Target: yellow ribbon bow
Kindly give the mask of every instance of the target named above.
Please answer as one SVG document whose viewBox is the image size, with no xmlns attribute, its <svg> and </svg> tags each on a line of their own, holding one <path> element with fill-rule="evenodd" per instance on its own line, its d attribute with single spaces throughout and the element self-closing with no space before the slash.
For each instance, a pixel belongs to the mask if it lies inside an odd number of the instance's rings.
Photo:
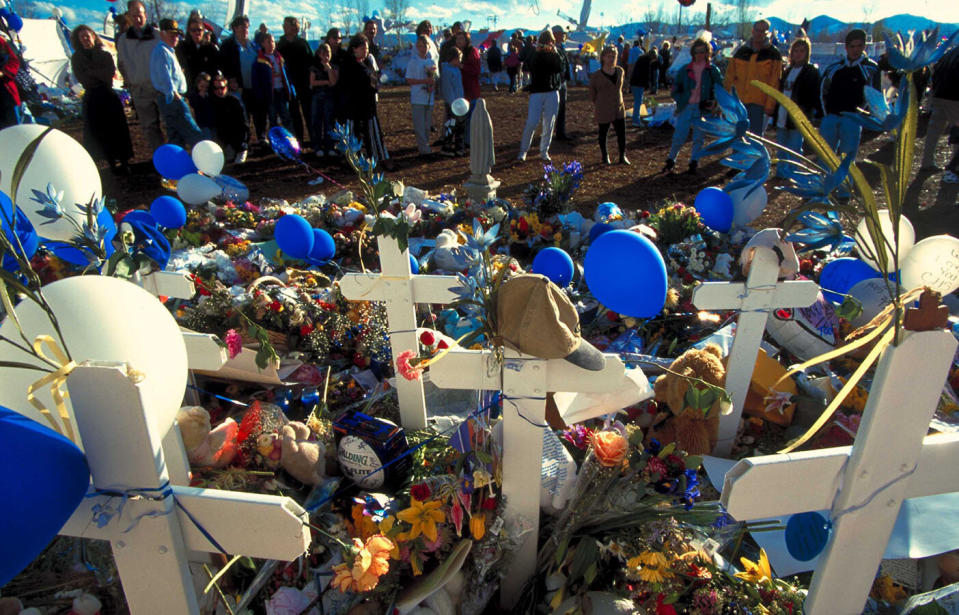
<svg viewBox="0 0 959 615">
<path fill-rule="evenodd" d="M 71 360 L 53 338 L 48 335 L 38 335 L 33 342 L 33 349 L 40 358 L 57 367 L 55 371 L 44 376 L 29 386 L 27 390 L 27 399 L 47 420 L 55 431 L 65 436 L 76 443 L 75 437 L 65 402 L 70 395 L 64 387 L 67 377 L 77 365 L 75 361 Z M 53 415 L 35 395 L 36 391 L 49 384 L 52 398 L 62 426 Z M 54 357 L 55 360 L 45 355 L 43 351 L 44 345 Z"/>
</svg>

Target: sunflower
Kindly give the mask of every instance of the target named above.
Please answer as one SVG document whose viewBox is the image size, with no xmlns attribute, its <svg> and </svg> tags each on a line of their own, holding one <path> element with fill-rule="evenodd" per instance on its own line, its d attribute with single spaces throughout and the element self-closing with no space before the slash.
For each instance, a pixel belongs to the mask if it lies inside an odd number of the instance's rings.
<svg viewBox="0 0 959 615">
<path fill-rule="evenodd" d="M 422 534 L 433 543 L 438 539 L 437 523 L 445 522 L 445 513 L 440 509 L 442 502 L 435 500 L 421 501 L 412 498 L 410 507 L 397 513 L 396 517 L 412 526 L 408 536 L 410 540 Z"/>
</svg>

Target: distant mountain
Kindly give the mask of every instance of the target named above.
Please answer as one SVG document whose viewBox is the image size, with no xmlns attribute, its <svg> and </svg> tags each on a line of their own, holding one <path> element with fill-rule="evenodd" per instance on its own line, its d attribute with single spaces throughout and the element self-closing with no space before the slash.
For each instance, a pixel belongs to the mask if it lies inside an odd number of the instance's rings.
<svg viewBox="0 0 959 615">
<path fill-rule="evenodd" d="M 883 26 L 894 32 L 901 32 L 904 36 L 911 31 L 918 31 L 935 27 L 936 25 L 940 25 L 940 33 L 944 35 L 950 35 L 959 28 L 959 24 L 951 23 L 944 23 L 936 22 L 927 18 L 916 16 L 909 14 L 899 14 L 881 20 Z"/>
</svg>

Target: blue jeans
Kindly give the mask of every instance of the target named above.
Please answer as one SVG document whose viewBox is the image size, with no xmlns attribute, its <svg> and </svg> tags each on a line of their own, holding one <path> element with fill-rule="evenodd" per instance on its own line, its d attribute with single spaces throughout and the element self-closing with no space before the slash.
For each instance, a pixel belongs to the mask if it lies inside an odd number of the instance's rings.
<svg viewBox="0 0 959 615">
<path fill-rule="evenodd" d="M 764 135 L 766 124 L 766 115 L 764 107 L 761 105 L 750 103 L 745 105 L 747 112 L 749 123 L 749 131 L 760 136 Z"/>
<path fill-rule="evenodd" d="M 332 91 L 317 90 L 313 92 L 311 115 L 312 122 L 311 131 L 311 138 L 316 152 L 333 150 L 335 145 L 331 134 L 334 126 L 335 99 Z"/>
<path fill-rule="evenodd" d="M 268 113 L 271 128 L 281 125 L 292 133 L 293 126 L 289 108 L 289 98 L 285 89 L 274 89 L 272 99 L 268 107 Z"/>
<path fill-rule="evenodd" d="M 834 114 L 828 114 L 822 119 L 819 131 L 825 141 L 841 156 L 851 154 L 854 160 L 860 143 L 862 128 L 860 124 L 849 118 Z"/>
<path fill-rule="evenodd" d="M 701 112 L 697 103 L 692 103 L 687 105 L 684 109 L 677 114 L 675 127 L 670 150 L 668 158 L 673 161 L 688 138 L 691 129 L 693 134 L 693 143 L 691 157 L 692 162 L 698 160 L 703 145 L 704 135 L 700 129 L 692 126 L 694 119 L 701 117 Z"/>
<path fill-rule="evenodd" d="M 633 95 L 633 104 L 632 123 L 635 125 L 640 125 L 641 121 L 640 114 L 640 109 L 643 103 L 644 91 L 644 87 L 635 86 L 631 86 L 631 90 Z"/>
<path fill-rule="evenodd" d="M 204 138 L 192 115 L 184 99 L 178 96 L 167 104 L 165 94 L 158 94 L 156 98 L 158 107 L 167 135 L 167 142 L 189 149 Z"/>
<path fill-rule="evenodd" d="M 862 129 L 860 124 L 849 118 L 834 114 L 827 114 L 821 121 L 819 131 L 825 141 L 841 158 L 850 155 L 855 159 L 861 139 Z M 836 192 L 841 197 L 848 197 L 850 194 L 844 183 Z"/>
<path fill-rule="evenodd" d="M 777 128 L 777 135 L 776 139 L 777 143 L 797 153 L 802 154 L 803 137 L 801 131 L 797 129 Z M 780 162 L 781 169 L 777 167 L 777 176 L 782 177 L 781 170 L 785 170 L 790 160 L 799 160 L 796 156 L 782 150 L 778 150 L 778 155 Z"/>
</svg>

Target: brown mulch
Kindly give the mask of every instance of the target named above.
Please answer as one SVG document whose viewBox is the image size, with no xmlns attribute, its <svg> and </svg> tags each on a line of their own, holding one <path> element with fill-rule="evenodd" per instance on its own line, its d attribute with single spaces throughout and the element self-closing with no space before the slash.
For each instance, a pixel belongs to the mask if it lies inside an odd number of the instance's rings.
<svg viewBox="0 0 959 615">
<path fill-rule="evenodd" d="M 553 141 L 550 152 L 554 165 L 576 159 L 582 163 L 585 177 L 572 202 L 580 211 L 591 212 L 599 202 L 612 201 L 629 210 L 651 209 L 667 200 L 691 202 L 698 191 L 708 186 L 725 184 L 725 168 L 716 156 L 703 161 L 696 177 L 681 173 L 687 166 L 690 145 L 686 144 L 677 161 L 678 174 L 660 174 L 667 154 L 672 131 L 671 127 L 632 128 L 627 117 L 627 153 L 632 166 L 601 164 L 593 115 L 586 86 L 576 86 L 569 89 L 567 123 L 572 142 Z M 469 158 L 420 157 L 415 146 L 407 87 L 386 87 L 380 94 L 379 114 L 388 147 L 399 168 L 388 176 L 433 193 L 459 191 L 469 175 Z M 502 182 L 497 195 L 520 204 L 526 186 L 543 176 L 536 135 L 526 163 L 515 161 L 527 112 L 527 95 L 484 87 L 484 96 L 493 122 L 496 163 L 492 175 Z M 339 188 L 328 181 L 318 187 L 306 184 L 315 177 L 303 168 L 276 156 L 267 146 L 254 146 L 247 164 L 226 166 L 223 172 L 245 182 L 255 203 L 265 196 L 293 201 L 317 192 L 332 192 Z M 943 233 L 959 234 L 959 186 L 940 183 L 941 174 L 915 174 L 909 192 L 907 214 L 916 227 L 918 237 Z M 153 199 L 165 193 L 150 161 L 151 156 L 135 125 L 131 127 L 137 163 L 131 177 L 114 177 L 107 171 L 102 172 L 105 194 L 123 208 L 148 206 Z M 799 204 L 797 197 L 774 190 L 781 183 L 770 180 L 767 212 L 753 224 L 757 227 L 777 226 L 789 209 Z M 356 188 L 355 176 L 341 161 L 317 158 L 306 153 L 302 159 L 346 187 Z M 870 135 L 862 147 L 866 155 L 881 160 L 891 159 L 892 143 L 883 135 Z M 938 153 L 938 164 L 943 167 L 948 161 L 948 147 L 942 139 Z M 434 125 L 442 125 L 442 104 L 434 107 Z M 861 167 L 878 187 L 878 176 L 868 164 Z M 610 155 L 616 160 L 615 137 L 610 135 Z M 65 128 L 79 138 L 79 123 Z M 924 136 L 926 119 L 920 121 L 920 137 Z M 922 141 L 917 144 L 916 169 L 921 148 Z M 657 97 L 667 101 L 665 93 Z"/>
</svg>

